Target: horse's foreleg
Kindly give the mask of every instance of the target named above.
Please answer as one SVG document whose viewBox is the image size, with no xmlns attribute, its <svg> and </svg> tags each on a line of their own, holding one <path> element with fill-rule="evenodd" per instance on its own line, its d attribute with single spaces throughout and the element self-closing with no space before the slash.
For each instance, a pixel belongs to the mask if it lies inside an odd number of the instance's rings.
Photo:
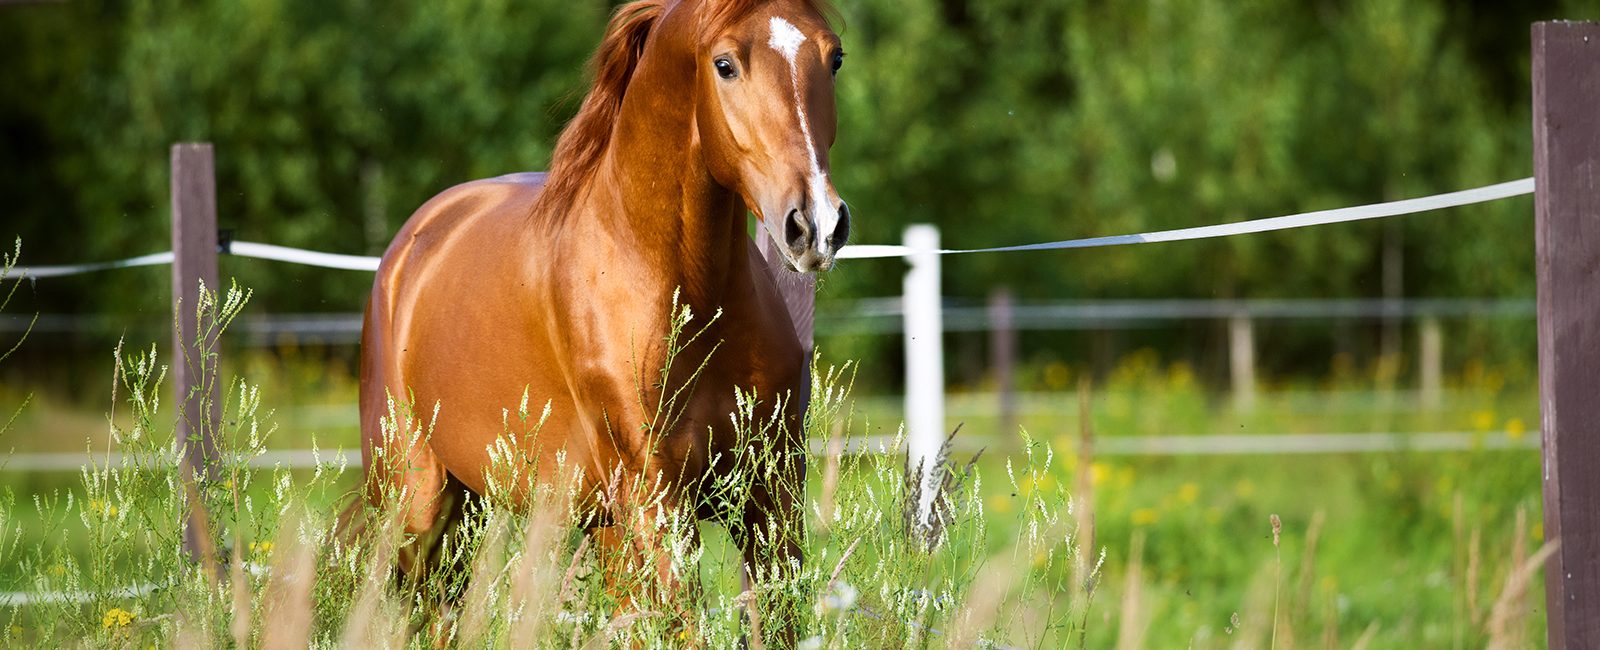
<svg viewBox="0 0 1600 650">
<path fill-rule="evenodd" d="M 681 506 L 674 490 L 666 488 L 646 489 L 643 481 L 616 475 L 615 487 L 609 490 L 607 509 L 611 515 L 613 525 L 590 530 L 610 592 L 616 600 L 619 614 L 646 612 L 648 616 L 663 616 L 676 621 L 671 627 L 680 635 L 679 644 L 690 643 L 695 635 L 691 631 L 701 599 L 698 565 L 692 561 L 698 554 L 700 540 L 693 512 Z"/>
</svg>

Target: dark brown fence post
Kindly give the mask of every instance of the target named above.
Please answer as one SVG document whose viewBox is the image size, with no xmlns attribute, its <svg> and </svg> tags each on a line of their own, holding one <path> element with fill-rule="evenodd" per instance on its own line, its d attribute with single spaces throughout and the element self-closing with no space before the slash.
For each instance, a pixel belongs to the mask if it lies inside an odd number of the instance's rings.
<svg viewBox="0 0 1600 650">
<path fill-rule="evenodd" d="M 1016 400 L 1014 382 L 1016 347 L 1016 334 L 1013 315 L 1013 300 L 1009 290 L 1003 287 L 991 291 L 988 304 L 988 317 L 990 333 L 991 370 L 995 377 L 1001 435 L 1009 435 L 1017 430 Z"/>
<path fill-rule="evenodd" d="M 200 341 L 202 323 L 197 316 L 200 281 L 212 292 L 218 288 L 216 202 L 213 150 L 210 143 L 180 143 L 172 146 L 170 155 L 172 222 L 172 284 L 175 313 L 172 372 L 177 399 L 176 440 L 181 459 L 180 470 L 186 483 L 199 471 L 208 476 L 215 470 L 213 431 L 220 420 L 220 404 L 217 394 L 217 361 L 215 345 L 210 346 L 211 359 L 203 359 L 208 342 Z M 198 490 L 185 496 L 189 502 L 184 534 L 184 549 L 192 559 L 201 560 L 205 522 L 203 504 L 191 502 Z"/>
<path fill-rule="evenodd" d="M 1540 22 L 1532 26 L 1532 56 L 1538 327 L 1543 459 L 1544 534 L 1547 540 L 1559 540 L 1560 547 L 1546 563 L 1549 648 L 1600 648 L 1600 543 L 1600 371 L 1600 235 L 1600 23 Z"/>
</svg>

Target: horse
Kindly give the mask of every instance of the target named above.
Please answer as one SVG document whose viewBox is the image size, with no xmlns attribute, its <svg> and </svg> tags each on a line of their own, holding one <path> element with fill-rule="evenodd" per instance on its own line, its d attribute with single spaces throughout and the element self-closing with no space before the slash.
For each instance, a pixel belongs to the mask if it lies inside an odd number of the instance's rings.
<svg viewBox="0 0 1600 650">
<path fill-rule="evenodd" d="M 505 429 L 505 412 L 530 397 L 551 404 L 533 452 L 543 473 L 558 455 L 580 470 L 579 501 L 598 515 L 586 533 L 597 545 L 627 557 L 650 558 L 663 586 L 693 589 L 667 566 L 664 535 L 651 516 L 622 516 L 607 489 L 646 494 L 653 516 L 675 511 L 728 523 L 747 570 L 764 561 L 789 571 L 801 565 L 801 497 L 805 472 L 801 398 L 808 389 L 809 360 L 777 285 L 791 276 L 828 271 L 849 234 L 850 210 L 833 187 L 828 154 L 836 136 L 835 77 L 845 54 L 819 0 L 639 0 L 615 9 L 592 61 L 593 85 L 556 142 L 548 173 L 519 173 L 456 185 L 428 201 L 408 219 L 383 256 L 366 310 L 361 345 L 360 411 L 367 504 L 398 509 L 398 525 L 417 540 L 436 535 L 460 516 L 450 500 L 464 491 L 485 493 L 494 442 Z M 751 499 L 736 512 L 715 512 L 700 501 L 704 477 L 723 473 L 736 444 L 731 417 L 742 405 L 735 388 L 750 396 L 789 433 L 753 441 L 788 461 L 777 480 L 751 486 Z M 696 314 L 720 314 L 686 343 L 672 351 L 667 335 L 684 308 Z M 415 413 L 388 425 L 403 432 L 427 424 L 427 436 L 384 435 L 395 399 L 415 404 Z M 751 238 L 747 213 L 755 215 L 756 238 L 769 238 L 783 263 L 768 264 Z M 424 549 L 413 543 L 401 551 L 401 571 L 424 571 Z M 675 416 L 664 424 L 649 407 L 675 397 Z"/>
</svg>

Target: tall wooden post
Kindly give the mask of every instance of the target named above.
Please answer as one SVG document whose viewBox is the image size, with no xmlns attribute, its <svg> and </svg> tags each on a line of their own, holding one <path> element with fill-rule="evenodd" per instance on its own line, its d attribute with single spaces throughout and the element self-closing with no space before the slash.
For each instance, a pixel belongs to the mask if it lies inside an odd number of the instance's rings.
<svg viewBox="0 0 1600 650">
<path fill-rule="evenodd" d="M 1230 317 L 1228 322 L 1230 375 L 1235 408 L 1241 412 L 1253 411 L 1256 401 L 1255 348 L 1254 344 L 1253 321 L 1248 314 L 1241 312 Z"/>
<path fill-rule="evenodd" d="M 1544 531 L 1547 540 L 1559 540 L 1560 547 L 1546 564 L 1549 648 L 1600 648 L 1600 239 L 1600 23 L 1540 22 L 1532 26 L 1532 58 L 1538 327 L 1543 475 Z"/>
<path fill-rule="evenodd" d="M 1419 326 L 1419 396 L 1421 405 L 1425 410 L 1434 411 L 1440 409 L 1442 402 L 1442 337 L 1440 323 L 1438 317 L 1430 315 L 1421 319 Z"/>
<path fill-rule="evenodd" d="M 209 143 L 183 143 L 174 145 L 170 153 L 172 222 L 172 291 L 175 307 L 172 373 L 177 400 L 176 442 L 181 458 L 180 470 L 185 483 L 198 477 L 202 480 L 211 478 L 216 469 L 215 429 L 220 420 L 215 341 L 201 341 L 203 322 L 197 310 L 201 280 L 211 292 L 218 288 L 216 202 L 213 150 Z M 200 560 L 205 519 L 203 504 L 191 502 L 199 490 L 189 492 L 183 547 L 192 559 Z"/>
<path fill-rule="evenodd" d="M 991 292 L 988 304 L 988 312 L 991 365 L 991 371 L 995 377 L 1001 435 L 1009 435 L 1016 431 L 1017 423 L 1014 377 L 1017 339 L 1013 316 L 1013 300 L 1009 290 L 1002 287 Z"/>
</svg>

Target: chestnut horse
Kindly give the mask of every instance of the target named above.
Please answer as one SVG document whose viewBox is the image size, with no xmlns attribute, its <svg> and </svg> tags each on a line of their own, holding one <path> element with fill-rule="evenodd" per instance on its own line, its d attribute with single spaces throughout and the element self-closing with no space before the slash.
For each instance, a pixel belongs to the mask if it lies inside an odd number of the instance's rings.
<svg viewBox="0 0 1600 650">
<path fill-rule="evenodd" d="M 834 78 L 844 55 L 816 0 L 642 0 L 617 9 L 594 59 L 594 85 L 557 142 L 549 174 L 515 174 L 454 186 L 423 205 L 402 228 L 383 257 L 366 314 L 362 344 L 361 411 L 369 504 L 400 508 L 405 533 L 425 538 L 451 522 L 449 502 L 463 488 L 483 494 L 492 445 L 505 431 L 504 413 L 525 399 L 552 405 L 534 452 L 542 462 L 564 451 L 568 464 L 582 468 L 582 504 L 603 511 L 609 476 L 648 492 L 657 516 L 669 509 L 728 521 L 749 567 L 763 561 L 798 567 L 804 458 L 800 403 L 809 361 L 776 285 L 778 275 L 828 270 L 848 233 L 849 214 L 830 181 L 828 153 L 836 132 Z M 782 418 L 790 435 L 756 441 L 791 460 L 779 485 L 751 485 L 753 499 L 737 513 L 705 508 L 696 487 L 732 452 L 736 388 L 755 395 L 767 415 Z M 665 586 L 694 587 L 672 578 L 661 546 L 668 542 L 649 518 L 599 511 L 594 540 L 632 558 L 650 557 Z M 691 328 L 707 327 L 681 352 L 663 383 L 676 300 L 699 316 Z M 391 399 L 412 402 L 419 416 L 398 424 L 404 430 L 431 423 L 430 435 L 413 441 L 381 432 Z M 788 270 L 769 266 L 747 233 L 746 211 L 756 214 L 759 237 L 771 237 Z M 663 428 L 654 408 L 663 393 L 679 391 L 677 416 Z M 402 567 L 420 571 L 419 544 L 402 554 Z M 401 503 L 384 502 L 394 485 L 411 495 Z M 743 534 L 760 528 L 784 534 Z"/>
</svg>

